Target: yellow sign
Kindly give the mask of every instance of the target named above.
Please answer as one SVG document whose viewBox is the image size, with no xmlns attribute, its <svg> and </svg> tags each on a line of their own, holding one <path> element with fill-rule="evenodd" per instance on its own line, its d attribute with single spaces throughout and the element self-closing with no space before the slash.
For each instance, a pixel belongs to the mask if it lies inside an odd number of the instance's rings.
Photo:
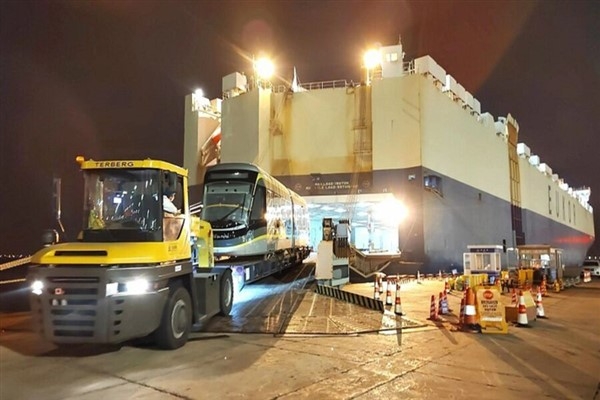
<svg viewBox="0 0 600 400">
<path fill-rule="evenodd" d="M 525 303 L 525 305 L 527 308 L 532 307 L 536 307 L 536 304 L 532 293 L 528 290 L 523 292 L 524 299 Z"/>
<path fill-rule="evenodd" d="M 500 296 L 500 292 L 496 286 L 478 286 L 476 289 L 476 299 L 477 313 L 479 317 L 479 323 L 482 333 L 508 333 L 508 328 L 505 317 L 505 308 Z"/>
</svg>

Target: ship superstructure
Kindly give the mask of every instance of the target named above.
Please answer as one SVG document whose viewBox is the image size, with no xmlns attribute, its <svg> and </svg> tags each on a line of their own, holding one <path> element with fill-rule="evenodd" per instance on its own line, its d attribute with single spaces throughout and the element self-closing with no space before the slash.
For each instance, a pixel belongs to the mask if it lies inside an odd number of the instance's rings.
<svg viewBox="0 0 600 400">
<path fill-rule="evenodd" d="M 311 237 L 319 238 L 322 217 L 347 218 L 352 222 L 352 244 L 368 252 L 401 252 L 403 260 L 423 263 L 424 268 L 434 271 L 462 264 L 462 254 L 470 244 L 506 244 L 510 247 L 527 244 L 545 244 L 562 248 L 564 265 L 580 265 L 595 237 L 592 207 L 588 204 L 590 188 L 573 189 L 523 143 L 519 143 L 519 125 L 512 115 L 495 119 L 489 112 L 481 113 L 481 103 L 428 55 L 405 63 L 402 43 L 379 48 L 380 64 L 365 70 L 365 75 L 359 83 L 342 80 L 276 87 L 265 81 L 236 73 L 223 78 L 220 162 L 250 162 L 258 165 L 306 199 L 311 205 Z M 186 126 L 195 116 L 186 111 Z M 199 140 L 187 138 L 196 134 L 186 131 L 186 142 Z"/>
</svg>

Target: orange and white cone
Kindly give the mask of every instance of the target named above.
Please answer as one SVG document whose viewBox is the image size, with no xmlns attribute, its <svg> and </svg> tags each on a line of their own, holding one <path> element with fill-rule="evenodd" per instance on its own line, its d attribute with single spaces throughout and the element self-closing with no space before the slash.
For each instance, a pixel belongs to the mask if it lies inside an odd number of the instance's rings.
<svg viewBox="0 0 600 400">
<path fill-rule="evenodd" d="M 449 278 L 445 278 L 445 287 L 444 289 L 446 293 L 451 293 L 451 290 L 450 285 L 448 279 Z"/>
<path fill-rule="evenodd" d="M 540 290 L 538 290 L 536 300 L 536 308 L 537 312 L 536 313 L 537 318 L 546 319 L 547 317 L 544 310 L 542 302 L 542 295 Z"/>
<path fill-rule="evenodd" d="M 376 276 L 375 275 L 374 288 L 374 300 L 380 300 L 379 283 L 378 277 Z"/>
<path fill-rule="evenodd" d="M 418 284 L 422 284 L 421 279 L 420 273 L 421 272 L 417 271 L 417 282 Z"/>
<path fill-rule="evenodd" d="M 386 288 L 386 305 L 392 305 L 392 284 L 393 282 L 390 277 L 386 280 L 387 281 Z"/>
<path fill-rule="evenodd" d="M 524 296 L 522 290 L 521 290 L 519 294 L 518 314 L 517 321 L 517 326 L 520 327 L 529 327 L 527 314 Z"/>
<path fill-rule="evenodd" d="M 465 314 L 465 300 L 467 300 L 463 297 L 461 300 L 460 310 L 459 319 L 459 326 L 461 326 L 461 328 L 464 324 Z"/>
<path fill-rule="evenodd" d="M 448 308 L 447 301 L 444 296 L 444 294 L 445 293 L 441 292 L 439 294 L 439 314 L 443 315 L 448 314 Z"/>
<path fill-rule="evenodd" d="M 452 312 L 452 308 L 451 310 L 450 307 L 447 295 L 447 291 L 445 290 L 444 289 L 443 296 L 444 302 L 447 309 L 448 313 Z"/>
<path fill-rule="evenodd" d="M 513 287 L 512 292 L 511 304 L 517 305 L 518 304 L 518 300 L 516 292 L 514 288 Z"/>
<path fill-rule="evenodd" d="M 395 314 L 399 315 L 403 315 L 401 303 L 400 290 L 400 285 L 398 280 L 396 283 L 395 302 L 394 310 Z"/>
<path fill-rule="evenodd" d="M 547 284 L 545 274 L 542 280 L 541 289 L 542 296 L 546 296 L 547 294 Z"/>
<path fill-rule="evenodd" d="M 475 295 L 474 291 L 468 287 L 465 298 L 464 315 L 464 319 L 463 330 L 473 332 L 478 332 L 479 330 L 477 326 L 476 316 Z"/>
<path fill-rule="evenodd" d="M 439 320 L 437 312 L 435 299 L 435 295 L 432 295 L 431 297 L 430 308 L 430 315 L 428 319 L 433 321 L 437 321 Z"/>
</svg>

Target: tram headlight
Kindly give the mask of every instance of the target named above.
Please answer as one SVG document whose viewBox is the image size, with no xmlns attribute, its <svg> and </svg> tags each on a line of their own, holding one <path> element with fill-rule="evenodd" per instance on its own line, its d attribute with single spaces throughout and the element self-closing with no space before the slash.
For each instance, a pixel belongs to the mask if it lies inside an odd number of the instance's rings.
<svg viewBox="0 0 600 400">
<path fill-rule="evenodd" d="M 41 295 L 44 288 L 44 284 L 43 281 L 39 280 L 34 280 L 31 285 L 31 289 L 32 293 L 37 295 Z"/>
</svg>

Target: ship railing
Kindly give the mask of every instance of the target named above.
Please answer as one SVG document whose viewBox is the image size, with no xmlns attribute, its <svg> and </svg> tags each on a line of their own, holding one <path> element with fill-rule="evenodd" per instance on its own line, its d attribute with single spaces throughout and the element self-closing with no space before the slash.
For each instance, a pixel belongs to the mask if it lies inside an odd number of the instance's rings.
<svg viewBox="0 0 600 400">
<path fill-rule="evenodd" d="M 323 89 L 340 88 L 352 87 L 356 85 L 354 82 L 345 80 L 329 80 L 331 81 L 326 81 L 303 83 L 298 85 L 299 88 L 306 91 Z M 274 93 L 279 93 L 289 91 L 290 87 L 286 85 L 280 85 L 272 87 Z"/>
<path fill-rule="evenodd" d="M 298 87 L 302 90 L 310 91 L 311 90 L 316 90 L 336 88 L 341 88 L 354 87 L 360 85 L 357 82 L 342 79 L 338 80 L 334 80 L 313 82 L 299 84 Z M 403 62 L 403 72 L 407 75 L 411 75 L 416 73 L 414 60 Z M 290 90 L 289 85 L 273 85 L 271 88 L 274 93 L 282 93 Z M 373 77 L 376 78 L 381 78 L 381 70 L 378 70 Z"/>
</svg>

